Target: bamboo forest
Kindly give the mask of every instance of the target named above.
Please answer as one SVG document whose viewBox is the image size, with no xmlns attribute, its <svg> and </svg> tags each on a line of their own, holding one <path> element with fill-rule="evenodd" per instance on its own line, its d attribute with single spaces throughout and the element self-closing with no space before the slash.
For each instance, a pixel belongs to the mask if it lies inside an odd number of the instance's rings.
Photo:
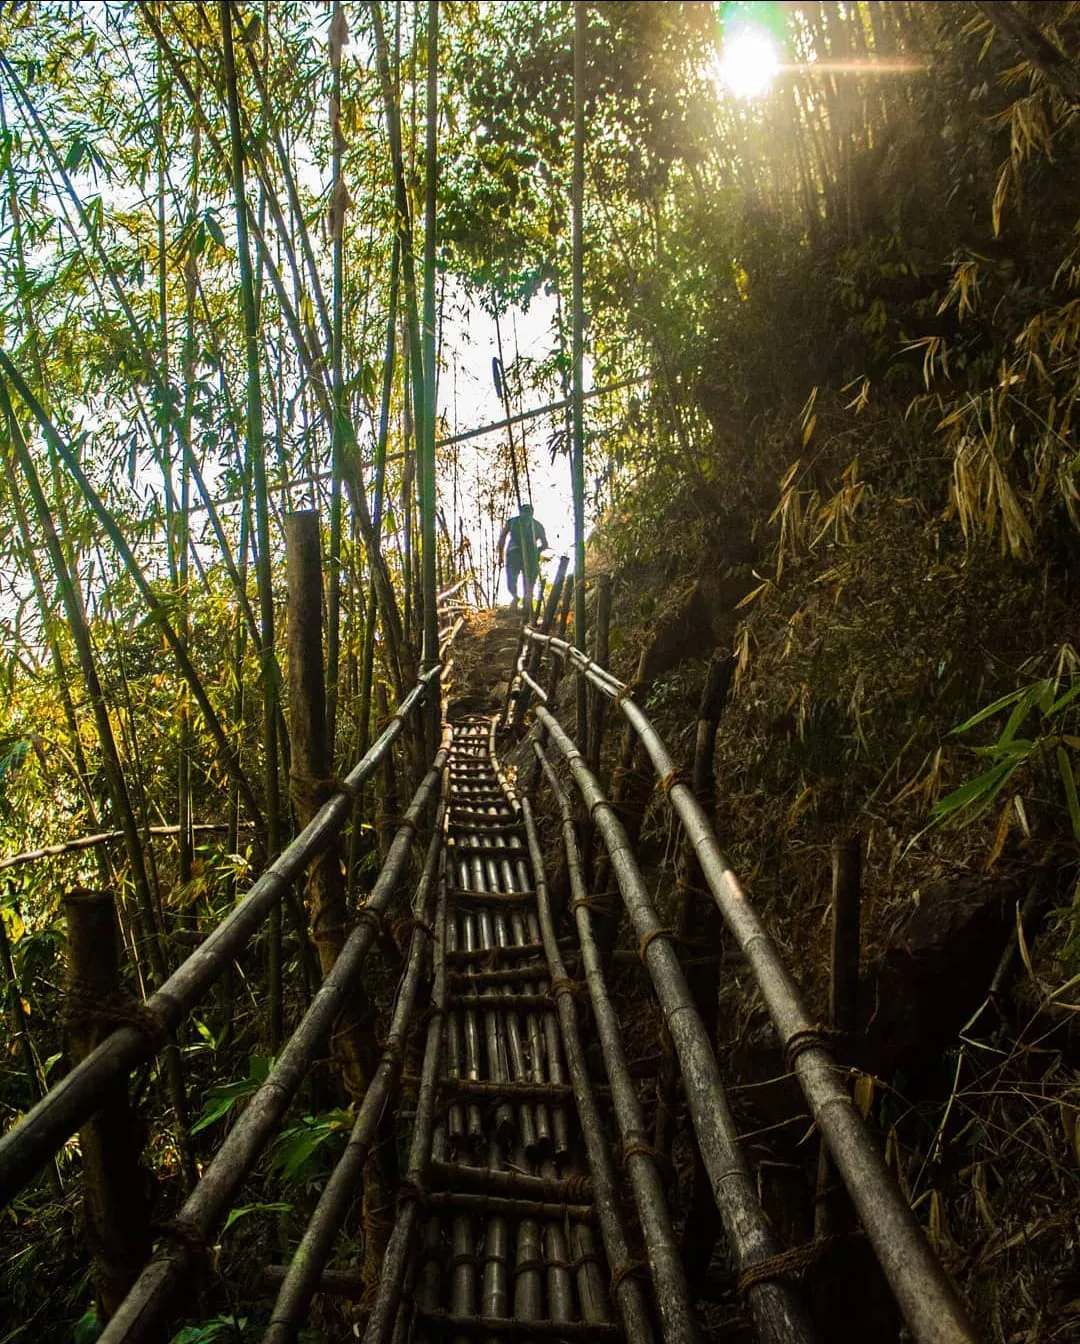
<svg viewBox="0 0 1080 1344">
<path fill-rule="evenodd" d="M 0 1344 L 525 1344 L 607 1340 L 638 1344 L 1051 1344 L 1080 1338 L 1080 5 L 1071 0 L 10 0 L 0 4 Z"/>
</svg>

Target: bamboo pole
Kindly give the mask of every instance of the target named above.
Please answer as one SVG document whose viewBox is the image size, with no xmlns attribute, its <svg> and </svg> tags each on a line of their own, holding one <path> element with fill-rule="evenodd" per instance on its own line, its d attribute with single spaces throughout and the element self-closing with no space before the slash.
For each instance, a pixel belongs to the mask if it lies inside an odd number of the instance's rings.
<svg viewBox="0 0 1080 1344">
<path fill-rule="evenodd" d="M 428 944 L 431 906 L 442 849 L 444 798 L 437 818 L 412 906 L 413 925 L 406 968 L 394 999 L 394 1008 L 381 1059 L 358 1111 L 346 1149 L 331 1175 L 285 1275 L 264 1336 L 264 1344 L 289 1344 L 297 1338 L 312 1298 L 319 1289 L 319 1281 L 350 1208 L 381 1119 L 396 1086 L 401 1070 L 405 1045 L 423 969 L 423 960 Z M 362 1275 L 358 1283 L 370 1287 Z"/>
<path fill-rule="evenodd" d="M 256 567 L 260 614 L 258 654 L 262 678 L 265 815 L 267 856 L 271 860 L 279 853 L 281 829 L 281 805 L 279 784 L 277 714 L 278 689 L 274 631 L 274 606 L 258 329 L 244 180 L 244 158 L 232 32 L 232 0 L 219 0 L 223 60 L 230 130 L 232 188 L 234 196 L 247 380 L 247 457 L 252 466 L 256 524 Z M 275 1052 L 282 1038 L 283 992 L 281 973 L 281 908 L 279 901 L 271 905 L 268 936 L 269 1047 Z"/>
<path fill-rule="evenodd" d="M 586 619 L 585 588 L 586 564 L 584 496 L 584 262 L 583 235 L 585 106 L 585 52 L 588 24 L 588 12 L 585 0 L 574 0 L 573 84 L 574 106 L 572 185 L 572 429 L 571 462 L 574 529 L 575 645 L 584 651 Z M 577 684 L 577 734 L 584 742 L 587 730 L 586 686 L 579 680 Z"/>
<path fill-rule="evenodd" d="M 149 1212 L 139 1158 L 144 1142 L 144 1128 L 129 1103 L 126 1079 L 117 1079 L 99 1093 L 97 1109 L 81 1126 L 79 1135 L 82 1166 L 83 1230 L 92 1257 L 92 1277 L 102 1320 L 113 1316 L 148 1258 L 151 1247 Z M 111 894 L 78 889 L 68 892 L 63 901 L 67 925 L 66 1021 L 71 1058 L 77 1066 L 109 1032 L 108 1019 L 136 1011 L 139 1005 L 124 1000 L 120 977 L 118 924 Z"/>
<path fill-rule="evenodd" d="M 426 41 L 427 53 L 425 164 L 425 218 L 423 272 L 423 324 L 424 416 L 418 458 L 424 464 L 421 476 L 421 514 L 423 593 L 423 646 L 422 665 L 426 669 L 439 664 L 437 595 L 436 474 L 435 428 L 436 422 L 436 213 L 438 178 L 438 78 L 439 0 L 429 0 Z M 433 745 L 439 730 L 439 697 L 433 696 L 428 704 L 427 741 Z"/>
<path fill-rule="evenodd" d="M 434 1133 L 439 1070 L 442 1056 L 446 990 L 445 958 L 447 919 L 446 883 L 444 874 L 439 881 L 433 950 L 433 991 L 419 1092 L 408 1159 L 404 1190 L 397 1217 L 386 1251 L 375 1297 L 362 1340 L 363 1344 L 387 1344 L 393 1329 L 400 1303 L 409 1250 L 422 1213 L 421 1195 L 427 1164 L 430 1160 Z M 447 733 L 440 756 L 441 763 L 447 759 Z"/>
<path fill-rule="evenodd" d="M 285 521 L 288 606 L 287 636 L 292 764 L 290 788 L 300 825 L 309 825 L 327 795 L 335 791 L 322 655 L 322 597 L 321 538 L 318 513 L 310 511 L 288 514 Z M 338 840 L 335 836 L 315 860 L 308 874 L 311 930 L 324 980 L 347 941 L 348 915 Z M 333 1036 L 332 1050 L 349 1096 L 357 1101 L 363 1094 L 374 1063 L 374 1025 L 359 993 L 347 1007 Z M 301 918 L 298 935 L 305 944 L 306 932 Z"/>
<path fill-rule="evenodd" d="M 552 714 L 538 705 L 536 718 L 548 731 L 551 742 L 568 765 L 584 801 L 603 838 L 648 971 L 678 1056 L 694 1128 L 740 1278 L 748 1284 L 744 1295 L 761 1341 L 810 1341 L 816 1338 L 802 1305 L 782 1273 L 754 1280 L 753 1268 L 775 1258 L 778 1249 L 757 1197 L 752 1175 L 739 1147 L 737 1130 L 727 1102 L 711 1042 L 705 1033 L 667 929 L 660 921 L 621 824 L 575 745 Z"/>
<path fill-rule="evenodd" d="M 158 1032 L 148 1029 L 155 1020 L 163 1033 L 176 1027 L 225 970 L 265 919 L 269 906 L 293 883 L 343 826 L 351 810 L 351 796 L 376 771 L 431 686 L 433 673 L 417 683 L 371 748 L 343 782 L 343 791 L 324 804 L 309 824 L 259 878 L 232 911 L 147 1001 L 147 1027 L 125 1026 L 114 1031 L 35 1106 L 17 1126 L 0 1138 L 0 1204 L 2 1208 L 93 1111 L 99 1090 L 157 1052 Z"/>
<path fill-rule="evenodd" d="M 623 1049 L 620 1023 L 605 985 L 588 907 L 589 900 L 578 849 L 571 803 L 538 742 L 532 748 L 555 798 L 561 818 L 563 843 L 571 882 L 572 904 L 595 1024 L 612 1093 L 612 1099 L 623 1152 L 647 1252 L 663 1339 L 691 1344 L 700 1337 L 691 1309 L 686 1280 L 675 1240 L 660 1167 L 646 1137 L 645 1121 Z M 558 949 L 543 864 L 543 856 L 530 802 L 522 799 L 522 811 L 536 883 L 538 914 L 553 985 L 566 982 L 565 967 Z"/>
<path fill-rule="evenodd" d="M 442 776 L 449 747 L 445 740 L 404 816 L 387 861 L 367 902 L 357 911 L 357 921 L 343 949 L 303 1019 L 283 1047 L 270 1074 L 250 1101 L 181 1210 L 175 1223 L 183 1234 L 173 1249 L 147 1267 L 100 1338 L 101 1344 L 136 1344 L 161 1338 L 163 1321 L 181 1284 L 191 1271 L 199 1242 L 206 1244 L 219 1228 L 233 1199 L 273 1133 L 330 1032 L 354 985 L 408 860 L 414 836 Z"/>
<path fill-rule="evenodd" d="M 868 1133 L 843 1084 L 827 1044 L 807 1012 L 797 988 L 718 844 L 712 827 L 689 787 L 681 779 L 659 734 L 618 679 L 599 668 L 564 641 L 529 633 L 568 659 L 595 685 L 606 691 L 638 735 L 660 779 L 665 782 L 669 802 L 689 836 L 711 894 L 755 978 L 784 1049 L 910 1329 L 919 1344 L 970 1344 L 976 1338 L 964 1307 Z"/>
<path fill-rule="evenodd" d="M 342 48 L 348 43 L 347 21 L 340 0 L 334 0 L 330 30 L 330 58 L 332 74 L 330 113 L 332 147 L 330 228 L 332 241 L 332 301 L 331 358 L 333 415 L 332 432 L 331 507 L 329 549 L 329 580 L 327 597 L 326 734 L 330 755 L 334 752 L 339 686 L 342 541 L 342 483 L 345 427 L 343 342 L 344 326 L 344 250 L 345 222 L 349 197 L 342 174 L 342 160 L 345 144 L 342 126 L 341 89 Z"/>
</svg>

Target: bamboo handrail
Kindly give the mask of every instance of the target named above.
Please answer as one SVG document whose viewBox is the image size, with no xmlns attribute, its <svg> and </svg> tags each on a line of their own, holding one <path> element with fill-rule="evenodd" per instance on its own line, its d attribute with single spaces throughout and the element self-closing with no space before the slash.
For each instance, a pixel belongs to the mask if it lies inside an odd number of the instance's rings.
<svg viewBox="0 0 1080 1344">
<path fill-rule="evenodd" d="M 413 903 L 414 922 L 405 971 L 401 979 L 383 1055 L 361 1104 L 346 1148 L 332 1172 L 286 1272 L 262 1344 L 289 1344 L 295 1340 L 357 1189 L 376 1130 L 401 1069 L 403 1052 L 422 971 L 424 953 L 429 942 L 432 899 L 443 847 L 445 808 L 445 776 L 443 796 Z"/>
<path fill-rule="evenodd" d="M 907 1323 L 919 1344 L 968 1344 L 977 1339 L 965 1309 L 841 1081 L 832 1053 L 806 1008 L 801 995 L 717 841 L 710 822 L 688 785 L 680 779 L 674 762 L 656 729 L 628 692 L 630 688 L 565 641 L 528 628 L 527 639 L 540 641 L 616 702 L 619 709 L 637 733 L 692 844 L 713 899 L 751 969 L 790 1063 Z"/>
<path fill-rule="evenodd" d="M 233 910 L 144 1004 L 146 1028 L 127 1024 L 116 1029 L 37 1103 L 13 1129 L 0 1138 L 0 1207 L 4 1207 L 95 1110 L 102 1087 L 127 1075 L 133 1066 L 156 1055 L 163 1035 L 177 1026 L 233 960 L 261 924 L 269 910 L 340 831 L 352 808 L 352 797 L 384 760 L 406 723 L 438 680 L 438 665 L 424 673 L 370 749 L 344 781 L 344 790 L 327 802 L 288 847 L 272 862 Z"/>
<path fill-rule="evenodd" d="M 690 1306 L 689 1292 L 674 1237 L 662 1176 L 654 1156 L 645 1151 L 641 1110 L 621 1041 L 617 1018 L 601 976 L 589 918 L 586 889 L 569 801 L 554 772 L 547 774 L 562 815 L 564 847 L 591 1002 L 624 1152 L 638 1139 L 637 1150 L 627 1158 L 627 1169 L 646 1247 L 663 1338 L 669 1344 L 694 1344 L 700 1337 Z M 538 916 L 553 983 L 567 980 L 566 968 L 559 951 L 544 871 L 543 854 L 530 803 L 523 799 L 523 818 L 537 884 Z M 538 742 L 532 748 L 547 771 L 551 769 Z"/>
<path fill-rule="evenodd" d="M 173 1222 L 178 1233 L 172 1250 L 147 1265 L 100 1337 L 100 1344 L 138 1344 L 162 1338 L 162 1319 L 183 1279 L 189 1273 L 199 1249 L 210 1244 L 230 1206 L 231 1201 L 287 1109 L 340 1012 L 379 928 L 408 860 L 414 836 L 443 773 L 450 739 L 446 732 L 436 758 L 416 791 L 394 839 L 370 897 L 357 912 L 357 923 L 303 1018 L 281 1051 L 270 1074 L 252 1098 Z"/>
<path fill-rule="evenodd" d="M 779 1250 L 758 1199 L 753 1176 L 739 1146 L 737 1129 L 724 1092 L 713 1048 L 696 1009 L 668 931 L 661 923 L 621 823 L 579 751 L 556 718 L 540 705 L 535 714 L 556 750 L 567 763 L 609 853 L 618 884 L 678 1057 L 693 1126 L 739 1275 L 745 1275 L 772 1260 Z M 818 1338 L 790 1281 L 780 1271 L 774 1276 L 750 1282 L 744 1298 L 762 1344 L 810 1344 Z"/>
</svg>

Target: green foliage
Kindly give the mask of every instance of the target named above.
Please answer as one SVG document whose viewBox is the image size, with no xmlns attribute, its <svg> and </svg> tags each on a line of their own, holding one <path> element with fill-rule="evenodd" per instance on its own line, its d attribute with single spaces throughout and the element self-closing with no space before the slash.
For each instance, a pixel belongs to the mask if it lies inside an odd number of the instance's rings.
<svg viewBox="0 0 1080 1344">
<path fill-rule="evenodd" d="M 345 1110 L 336 1109 L 316 1115 L 305 1115 L 298 1123 L 283 1129 L 274 1142 L 271 1160 L 272 1169 L 286 1182 L 299 1184 L 307 1188 L 320 1184 L 344 1144 L 345 1139 L 352 1128 L 355 1117 Z"/>
<path fill-rule="evenodd" d="M 1045 678 L 1001 697 L 968 718 L 952 731 L 961 735 L 1009 709 L 1009 715 L 996 741 L 973 749 L 978 756 L 990 762 L 987 769 L 940 799 L 932 809 L 935 822 L 951 819 L 965 825 L 983 814 L 1022 767 L 1030 768 L 1044 758 L 1052 758 L 1053 768 L 1060 782 L 1074 838 L 1080 844 L 1080 812 L 1076 784 L 1076 754 L 1080 749 L 1080 736 L 1073 729 L 1078 728 L 1075 703 L 1080 695 L 1080 678 L 1073 676 L 1067 690 L 1062 691 L 1059 678 Z M 1027 737 L 1018 735 L 1027 722 L 1033 721 Z"/>
<path fill-rule="evenodd" d="M 266 1080 L 273 1062 L 270 1058 L 254 1056 L 248 1060 L 248 1074 L 245 1078 L 224 1084 L 216 1084 L 205 1091 L 202 1113 L 192 1126 L 192 1134 L 198 1133 L 217 1123 L 232 1113 L 237 1106 L 255 1093 Z"/>
</svg>

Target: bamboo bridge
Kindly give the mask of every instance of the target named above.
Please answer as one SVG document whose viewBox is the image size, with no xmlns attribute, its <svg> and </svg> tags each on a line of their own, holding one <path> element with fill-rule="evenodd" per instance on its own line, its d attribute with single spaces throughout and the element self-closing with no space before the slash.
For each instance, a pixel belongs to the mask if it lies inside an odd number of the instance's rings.
<svg viewBox="0 0 1080 1344">
<path fill-rule="evenodd" d="M 295 882 L 337 841 L 360 791 L 406 732 L 429 743 L 427 764 L 335 962 L 275 1061 L 142 1267 L 100 1337 L 104 1344 L 168 1339 L 236 1200 L 357 988 L 365 959 L 394 918 L 409 934 L 389 1025 L 343 1152 L 290 1263 L 282 1268 L 264 1339 L 270 1344 L 298 1340 L 316 1293 L 352 1292 L 348 1274 L 327 1267 L 357 1200 L 380 1120 L 393 1110 L 405 1159 L 381 1272 L 356 1331 L 366 1344 L 433 1341 L 697 1340 L 703 1331 L 674 1234 L 666 1156 L 653 1145 L 610 991 L 610 920 L 581 848 L 582 818 L 588 821 L 664 1020 L 699 1154 L 723 1228 L 732 1288 L 756 1337 L 767 1344 L 815 1340 L 800 1280 L 815 1247 L 781 1246 L 768 1222 L 727 1101 L 713 1042 L 696 1005 L 676 937 L 657 912 L 620 814 L 557 713 L 557 686 L 574 684 L 622 718 L 627 741 L 643 749 L 707 893 L 745 960 L 819 1132 L 914 1340 L 947 1344 L 975 1339 L 964 1310 L 849 1094 L 847 1078 L 720 848 L 694 791 L 627 686 L 552 631 L 551 602 L 542 622 L 521 629 L 509 705 L 480 713 L 446 695 L 461 613 L 443 629 L 442 665 L 427 668 L 364 757 L 225 919 L 136 1011 L 128 1014 L 0 1142 L 0 1193 L 5 1204 L 94 1116 L 107 1092 L 160 1053 Z M 557 909 L 534 804 L 546 788 L 554 813 L 571 898 Z M 418 840 L 424 857 L 408 908 L 397 898 Z M 502 770 L 498 753 L 525 741 L 532 772 Z"/>
</svg>

